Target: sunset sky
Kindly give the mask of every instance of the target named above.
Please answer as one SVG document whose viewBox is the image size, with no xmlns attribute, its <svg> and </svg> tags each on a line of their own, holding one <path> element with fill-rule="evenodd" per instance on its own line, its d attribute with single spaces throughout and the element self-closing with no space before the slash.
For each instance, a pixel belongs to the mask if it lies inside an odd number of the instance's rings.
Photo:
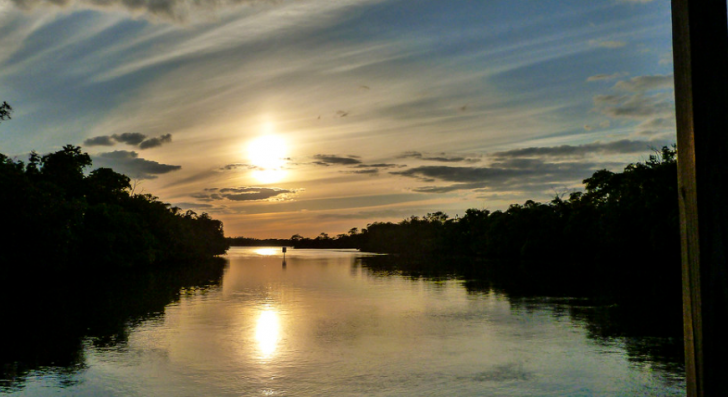
<svg viewBox="0 0 728 397">
<path fill-rule="evenodd" d="M 645 160 L 652 149 L 675 142 L 670 0 L 469 0 L 0 0 L 0 99 L 14 107 L 13 119 L 0 124 L 0 152 L 23 161 L 32 149 L 45 154 L 68 144 L 79 145 L 93 157 L 94 167 L 109 167 L 132 177 L 136 193 L 150 193 L 174 205 L 224 220 L 226 236 L 266 237 L 315 236 L 324 231 L 333 235 L 376 221 L 392 221 L 436 211 L 462 215 L 467 208 L 503 209 L 529 199 L 545 201 L 581 187 L 581 181 L 599 169 L 621 170 L 627 163 Z"/>
</svg>

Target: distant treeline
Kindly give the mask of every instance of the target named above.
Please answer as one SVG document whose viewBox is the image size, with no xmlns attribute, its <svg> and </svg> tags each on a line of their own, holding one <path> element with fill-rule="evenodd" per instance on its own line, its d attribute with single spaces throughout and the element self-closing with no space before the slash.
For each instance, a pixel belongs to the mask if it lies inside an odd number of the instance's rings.
<svg viewBox="0 0 728 397">
<path fill-rule="evenodd" d="M 455 256 L 479 259 L 490 272 L 517 273 L 521 279 L 526 277 L 581 285 L 585 288 L 601 288 L 616 296 L 627 290 L 639 289 L 641 294 L 655 297 L 674 296 L 670 291 L 680 291 L 680 254 L 676 147 L 664 147 L 642 163 L 629 164 L 622 172 L 598 171 L 584 181 L 585 191 L 556 197 L 546 204 L 528 200 L 522 205 L 514 204 L 504 211 L 470 209 L 460 218 L 452 219 L 440 211 L 423 217 L 413 216 L 398 223 L 375 222 L 360 231 L 356 228 L 332 238 L 324 233 L 313 239 L 295 235 L 289 240 L 261 240 L 238 238 L 229 240 L 232 245 L 272 244 L 293 246 L 297 248 L 357 248 L 365 251 L 396 254 L 410 262 L 425 263 L 428 258 L 446 258 Z"/>
<path fill-rule="evenodd" d="M 67 145 L 62 150 L 41 156 L 32 151 L 27 162 L 15 161 L 0 153 L 0 206 L 3 210 L 4 237 L 0 241 L 0 254 L 3 258 L 0 273 L 6 273 L 22 269 L 45 273 L 63 273 L 89 269 L 106 272 L 116 269 L 151 269 L 206 258 L 225 253 L 228 246 L 223 234 L 223 224 L 204 213 L 199 215 L 191 211 L 183 212 L 178 208 L 162 202 L 150 194 L 133 194 L 129 177 L 107 168 L 99 168 L 87 174 L 83 171 L 92 164 L 91 157 L 77 146 Z"/>
<path fill-rule="evenodd" d="M 232 237 L 226 239 L 231 246 L 282 246 L 292 247 L 300 249 L 335 249 L 356 248 L 361 249 L 363 245 L 363 239 L 365 235 L 359 233 L 358 228 L 352 228 L 348 234 L 338 234 L 335 238 L 331 238 L 327 233 L 322 233 L 315 238 L 305 238 L 298 234 L 293 235 L 290 239 L 261 239 L 241 237 Z"/>
</svg>

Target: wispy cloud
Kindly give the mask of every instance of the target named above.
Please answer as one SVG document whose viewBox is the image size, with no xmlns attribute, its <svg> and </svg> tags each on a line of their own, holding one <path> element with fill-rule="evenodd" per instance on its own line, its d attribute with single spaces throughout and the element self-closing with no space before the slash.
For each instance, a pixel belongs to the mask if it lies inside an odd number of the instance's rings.
<svg viewBox="0 0 728 397">
<path fill-rule="evenodd" d="M 239 169 L 254 170 L 260 168 L 256 166 L 251 164 L 241 163 L 233 163 L 231 164 L 227 164 L 219 168 L 219 170 L 223 171 L 227 171 Z"/>
<path fill-rule="evenodd" d="M 102 10 L 123 10 L 133 15 L 141 15 L 171 22 L 187 22 L 194 19 L 199 14 L 210 16 L 217 10 L 247 4 L 261 4 L 265 3 L 276 4 L 277 0 L 221 0 L 207 1 L 185 0 L 9 0 L 21 9 L 28 10 L 41 7 L 68 8 L 72 7 Z"/>
<path fill-rule="evenodd" d="M 629 80 L 621 81 L 615 84 L 614 88 L 620 90 L 635 92 L 643 92 L 657 90 L 672 89 L 674 86 L 674 76 L 671 74 L 667 75 L 653 75 L 637 76 Z"/>
<path fill-rule="evenodd" d="M 605 74 L 599 74 L 588 77 L 586 81 L 588 82 L 599 81 L 607 80 L 611 80 L 623 77 L 627 74 L 626 73 L 620 72 L 621 73 Z"/>
<path fill-rule="evenodd" d="M 614 49 L 623 47 L 627 45 L 627 42 L 622 41 L 610 40 L 591 40 L 589 43 L 593 46 L 603 47 L 605 48 Z"/>
<path fill-rule="evenodd" d="M 552 158 L 561 158 L 584 157 L 590 155 L 603 155 L 646 152 L 656 145 L 654 142 L 637 141 L 633 140 L 624 139 L 622 140 L 607 142 L 596 142 L 580 145 L 564 145 L 548 147 L 530 147 L 499 152 L 492 153 L 491 156 L 498 159 L 531 157 Z"/>
<path fill-rule="evenodd" d="M 317 154 L 312 157 L 316 160 L 313 164 L 326 166 L 333 165 L 354 165 L 362 163 L 359 156 L 350 155 L 346 156 L 332 155 L 321 154 Z"/>
<path fill-rule="evenodd" d="M 442 162 L 450 163 L 451 162 L 476 162 L 480 161 L 480 157 L 477 155 L 464 155 L 448 154 L 443 152 L 439 153 L 431 154 L 423 153 L 415 151 L 408 151 L 397 157 L 400 158 L 411 158 L 425 161 Z"/>
<path fill-rule="evenodd" d="M 195 193 L 190 196 L 201 201 L 211 202 L 216 200 L 245 201 L 269 201 L 273 200 L 278 201 L 282 201 L 290 199 L 290 194 L 295 194 L 298 190 L 285 189 L 281 188 L 255 187 L 236 187 L 232 188 L 208 188 L 202 193 Z"/>
</svg>

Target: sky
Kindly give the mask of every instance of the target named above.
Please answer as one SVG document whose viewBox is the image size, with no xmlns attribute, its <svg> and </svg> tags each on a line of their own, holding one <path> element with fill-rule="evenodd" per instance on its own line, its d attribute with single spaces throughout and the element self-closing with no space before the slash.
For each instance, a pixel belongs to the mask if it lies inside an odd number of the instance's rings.
<svg viewBox="0 0 728 397">
<path fill-rule="evenodd" d="M 293 233 L 313 238 L 323 231 L 333 236 L 376 221 L 395 221 L 440 210 L 455 218 L 469 208 L 501 210 L 530 199 L 542 202 L 583 188 L 582 181 L 598 169 L 622 170 L 626 164 L 646 160 L 653 150 L 675 142 L 670 0 L 450 0 L 0 0 L 0 99 L 13 107 L 12 119 L 0 124 L 0 153 L 25 161 L 31 150 L 48 154 L 70 144 L 81 146 L 93 159 L 93 168 L 110 167 L 131 177 L 135 193 L 150 193 L 169 203 L 223 220 L 226 236 L 289 238 Z"/>
</svg>

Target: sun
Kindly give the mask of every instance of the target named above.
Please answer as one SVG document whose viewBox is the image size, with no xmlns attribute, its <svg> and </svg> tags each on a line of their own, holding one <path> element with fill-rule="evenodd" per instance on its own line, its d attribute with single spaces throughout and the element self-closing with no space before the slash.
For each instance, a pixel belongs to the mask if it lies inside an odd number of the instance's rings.
<svg viewBox="0 0 728 397">
<path fill-rule="evenodd" d="M 282 169 L 286 162 L 286 158 L 287 150 L 285 142 L 280 136 L 270 134 L 262 136 L 255 139 L 248 144 L 247 151 L 247 156 L 251 165 L 255 166 L 255 170 L 252 175 L 259 181 L 263 183 L 274 183 L 279 181 L 285 177 L 286 172 Z"/>
</svg>

